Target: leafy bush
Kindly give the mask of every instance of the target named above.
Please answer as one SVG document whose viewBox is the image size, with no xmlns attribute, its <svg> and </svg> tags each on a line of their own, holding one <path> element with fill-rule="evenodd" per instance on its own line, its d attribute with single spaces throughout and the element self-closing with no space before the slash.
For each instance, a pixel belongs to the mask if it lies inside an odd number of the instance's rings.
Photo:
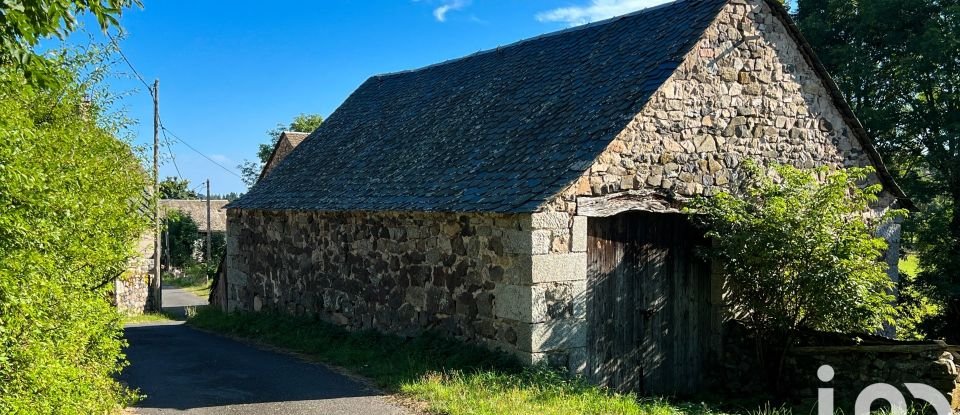
<svg viewBox="0 0 960 415">
<path fill-rule="evenodd" d="M 755 163 L 745 163 L 742 197 L 724 193 L 695 201 L 693 218 L 707 227 L 714 244 L 709 254 L 720 261 L 721 270 L 729 285 L 729 300 L 742 312 L 746 323 L 763 332 L 784 333 L 803 328 L 830 331 L 874 331 L 891 322 L 894 313 L 891 281 L 886 272 L 887 265 L 881 260 L 888 245 L 883 239 L 875 236 L 876 221 L 867 221 L 864 216 L 881 189 L 880 185 L 859 186 L 870 171 L 865 169 L 803 171 L 789 166 L 773 166 L 776 181 Z"/>
<path fill-rule="evenodd" d="M 948 197 L 935 197 L 908 223 L 908 230 L 914 237 L 911 243 L 916 250 L 919 261 L 919 272 L 915 279 L 904 279 L 904 290 L 923 295 L 927 297 L 918 299 L 935 305 L 936 313 L 918 316 L 917 330 L 925 336 L 945 338 L 949 342 L 960 342 L 960 258 L 949 249 L 956 243 L 952 235 L 945 230 L 950 228 L 954 210 L 953 202 Z M 917 301 L 913 301 L 910 305 L 917 305 Z"/>
<path fill-rule="evenodd" d="M 193 255 L 199 239 L 199 226 L 190 216 L 178 210 L 170 210 L 166 216 L 166 228 L 165 237 L 169 241 L 165 241 L 164 248 L 169 248 L 169 265 L 177 267 L 182 267 L 193 262 Z"/>
<path fill-rule="evenodd" d="M 96 92 L 80 86 L 74 76 L 61 70 L 58 90 L 41 90 L 26 82 L 23 73 L 4 66 L 0 70 L 0 84 L 18 86 L 0 90 L 0 290 L 0 414 L 102 414 L 114 412 L 133 396 L 112 377 L 123 367 L 121 318 L 106 297 L 112 281 L 123 272 L 128 258 L 134 254 L 133 242 L 148 225 L 138 209 L 150 207 L 143 193 L 149 184 L 129 144 L 114 137 L 123 121 L 102 111 Z M 93 103 L 87 102 L 85 96 L 93 96 Z"/>
<path fill-rule="evenodd" d="M 209 262 L 213 268 L 210 275 L 212 278 L 212 273 L 214 273 L 218 264 L 225 253 L 225 233 L 221 232 L 213 232 L 211 235 L 211 258 Z M 206 238 L 202 237 L 200 246 L 204 253 L 206 251 Z"/>
<path fill-rule="evenodd" d="M 901 278 L 898 301 L 896 310 L 896 326 L 898 338 L 910 340 L 921 340 L 929 338 L 930 326 L 931 321 L 941 321 L 942 306 L 935 299 L 935 295 L 928 286 L 918 283 L 918 278 L 916 274 L 901 272 Z"/>
</svg>

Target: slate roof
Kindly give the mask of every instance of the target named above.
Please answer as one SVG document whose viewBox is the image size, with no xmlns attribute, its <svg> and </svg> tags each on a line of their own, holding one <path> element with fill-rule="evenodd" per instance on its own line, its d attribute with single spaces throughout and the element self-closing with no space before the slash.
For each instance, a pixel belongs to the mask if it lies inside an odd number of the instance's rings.
<svg viewBox="0 0 960 415">
<path fill-rule="evenodd" d="M 230 204 L 229 208 L 346 211 L 378 211 L 531 212 L 581 174 L 669 77 L 721 9 L 727 0 L 682 0 L 624 16 L 539 37 L 416 70 L 377 76 L 368 79 L 301 145 L 244 196 Z"/>
</svg>

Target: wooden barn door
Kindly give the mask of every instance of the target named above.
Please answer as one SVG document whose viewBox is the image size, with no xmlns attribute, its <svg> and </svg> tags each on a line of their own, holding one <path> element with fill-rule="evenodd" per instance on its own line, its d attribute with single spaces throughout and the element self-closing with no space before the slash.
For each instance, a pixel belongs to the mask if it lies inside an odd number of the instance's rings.
<svg viewBox="0 0 960 415">
<path fill-rule="evenodd" d="M 704 374 L 708 361 L 711 328 L 710 277 L 709 266 L 695 254 L 695 248 L 706 243 L 702 233 L 694 228 L 682 214 L 628 212 L 605 218 L 590 218 L 588 229 L 588 376 L 597 383 L 623 391 L 633 391 L 650 395 L 685 395 L 695 393 L 702 387 Z"/>
</svg>

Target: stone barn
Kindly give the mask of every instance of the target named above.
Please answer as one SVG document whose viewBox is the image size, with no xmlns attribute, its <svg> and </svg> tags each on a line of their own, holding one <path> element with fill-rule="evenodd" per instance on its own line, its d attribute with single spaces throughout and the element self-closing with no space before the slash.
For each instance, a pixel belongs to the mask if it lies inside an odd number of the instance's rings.
<svg viewBox="0 0 960 415">
<path fill-rule="evenodd" d="M 744 159 L 800 166 L 874 166 L 885 191 L 877 211 L 906 202 L 856 118 L 783 9 L 775 0 L 684 0 L 597 23 L 553 33 L 415 70 L 376 76 L 367 80 L 324 122 L 245 195 L 228 206 L 227 255 L 225 265 L 228 310 L 271 310 L 315 317 L 354 329 L 374 329 L 406 335 L 430 329 L 513 353 L 526 361 L 563 365 L 601 384 L 647 393 L 684 393 L 698 390 L 719 343 L 723 311 L 721 283 L 692 251 L 705 241 L 702 232 L 692 227 L 678 211 L 689 198 L 734 189 Z M 896 240 L 895 223 L 885 231 Z"/>
</svg>

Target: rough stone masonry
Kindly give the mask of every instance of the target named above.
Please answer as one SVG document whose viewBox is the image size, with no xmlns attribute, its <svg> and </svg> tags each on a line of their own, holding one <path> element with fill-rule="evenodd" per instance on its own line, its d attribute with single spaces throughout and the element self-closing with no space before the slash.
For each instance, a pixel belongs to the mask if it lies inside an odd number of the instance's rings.
<svg viewBox="0 0 960 415">
<path fill-rule="evenodd" d="M 746 159 L 789 164 L 805 168 L 821 166 L 866 166 L 872 163 L 826 87 L 782 21 L 764 0 L 733 0 L 727 3 L 670 77 L 597 158 L 583 168 L 583 174 L 534 213 L 514 214 L 435 212 L 336 212 L 258 209 L 229 209 L 225 268 L 228 284 L 228 307 L 232 310 L 273 310 L 310 315 L 355 329 L 368 328 L 406 334 L 432 329 L 511 352 L 528 362 L 546 360 L 576 372 L 584 370 L 586 337 L 587 237 L 589 214 L 583 207 L 588 201 L 601 204 L 617 195 L 658 195 L 676 200 L 697 195 L 709 196 L 721 190 L 735 191 L 738 169 Z M 894 202 L 893 194 L 885 193 L 876 210 L 879 214 Z"/>
</svg>

